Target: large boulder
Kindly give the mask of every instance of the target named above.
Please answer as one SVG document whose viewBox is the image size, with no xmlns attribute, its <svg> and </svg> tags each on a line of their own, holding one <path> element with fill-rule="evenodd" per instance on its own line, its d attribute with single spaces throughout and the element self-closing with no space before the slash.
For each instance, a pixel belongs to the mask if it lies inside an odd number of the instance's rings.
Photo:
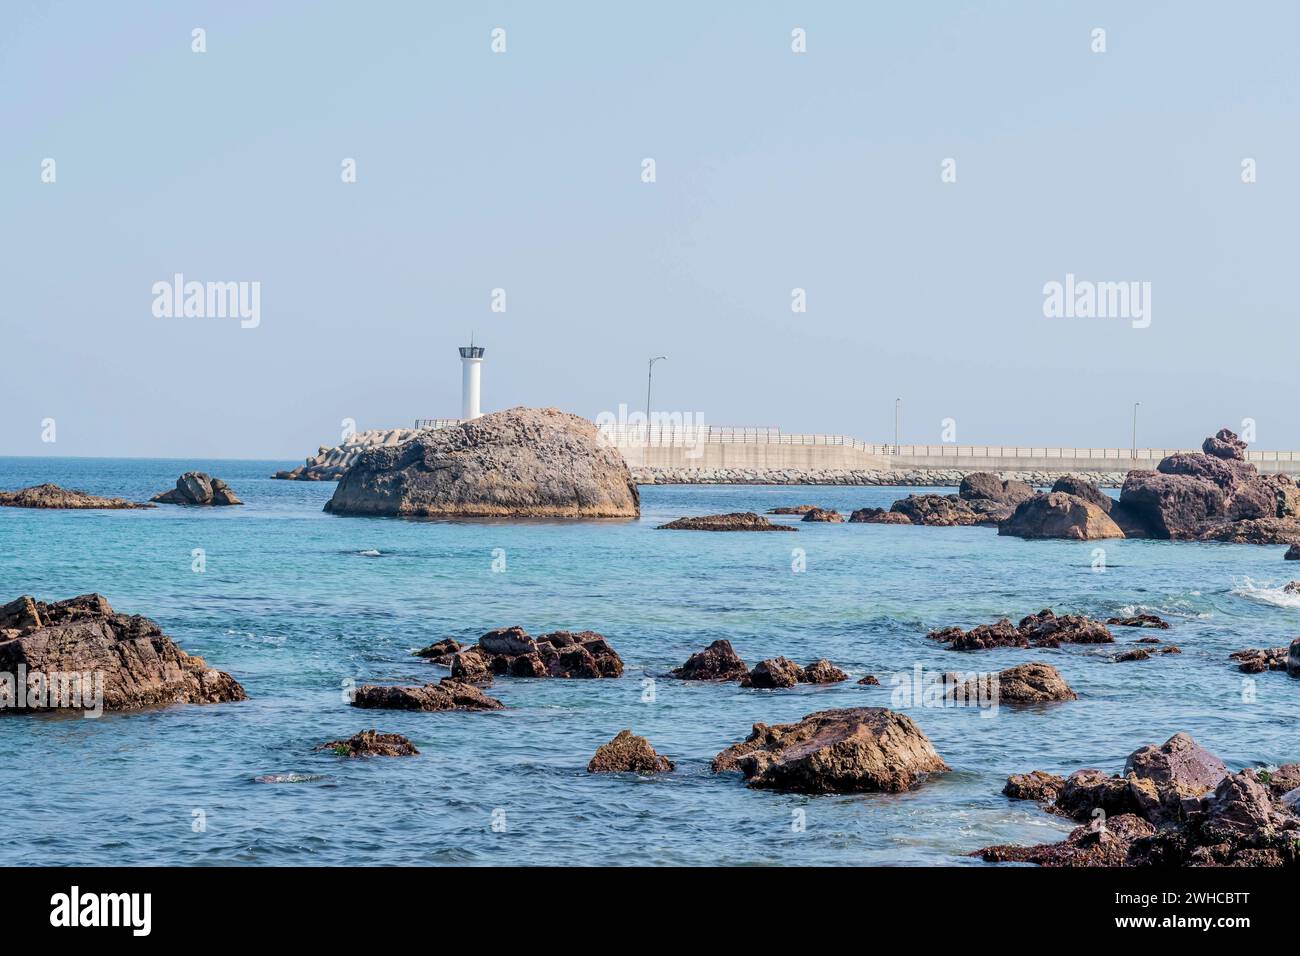
<svg viewBox="0 0 1300 956">
<path fill-rule="evenodd" d="M 1206 438 L 1202 446 L 1202 451 L 1206 454 L 1224 459 L 1244 461 L 1247 443 L 1239 439 L 1237 435 L 1225 427 L 1214 436 Z"/>
<path fill-rule="evenodd" d="M 797 531 L 797 529 L 787 525 L 772 522 L 767 518 L 752 512 L 739 512 L 735 513 L 680 518 L 658 527 L 658 530 L 734 531 Z"/>
<path fill-rule="evenodd" d="M 520 627 L 493 630 L 482 636 L 477 644 L 457 652 L 451 658 L 451 678 L 479 683 L 495 675 L 546 678 L 617 678 L 623 673 L 623 662 L 603 635 L 590 631 L 573 632 L 559 631 L 532 638 Z"/>
<path fill-rule="evenodd" d="M 840 523 L 844 521 L 843 516 L 837 511 L 833 509 L 815 508 L 803 514 L 802 522 L 815 522 Z"/>
<path fill-rule="evenodd" d="M 949 769 L 926 736 L 910 718 L 887 709 L 866 707 L 823 711 L 811 714 L 796 723 L 777 725 L 755 724 L 749 738 L 721 752 L 713 761 L 714 772 L 741 771 L 750 787 L 790 792 L 821 793 L 867 792 L 875 791 L 898 792 L 909 790 L 930 774 L 944 773 Z"/>
<path fill-rule="evenodd" d="M 151 497 L 152 502 L 185 505 L 220 506 L 243 505 L 223 479 L 214 478 L 203 472 L 191 471 L 183 474 L 177 479 L 175 488 Z"/>
<path fill-rule="evenodd" d="M 1059 615 L 1049 608 L 1023 618 L 1015 625 L 1006 617 L 991 625 L 980 625 L 967 631 L 955 626 L 935 630 L 928 633 L 927 638 L 945 643 L 953 650 L 970 651 L 1006 647 L 1031 647 L 1054 648 L 1064 644 L 1094 644 L 1113 643 L 1114 639 L 1105 624 L 1082 615 L 1071 614 Z"/>
<path fill-rule="evenodd" d="M 49 604 L 24 596 L 0 609 L 0 710 L 23 712 L 65 707 L 81 710 L 95 710 L 94 698 L 101 698 L 104 710 L 130 710 L 177 703 L 203 704 L 245 700 L 247 695 L 232 675 L 210 668 L 203 659 L 183 652 L 152 619 L 117 613 L 101 595 L 89 594 Z M 16 686 L 12 675 L 27 674 L 25 689 Z M 75 692 L 80 700 L 73 702 L 68 695 Z"/>
<path fill-rule="evenodd" d="M 848 520 L 851 523 L 912 524 L 911 518 L 900 512 L 891 511 L 881 508 L 870 507 L 853 510 Z"/>
<path fill-rule="evenodd" d="M 1133 774 L 1139 778 L 1152 780 L 1158 787 L 1176 785 L 1201 792 L 1216 786 L 1229 771 L 1219 758 L 1201 746 L 1187 733 L 1178 733 L 1158 747 L 1149 744 L 1131 753 L 1124 765 L 1124 775 Z"/>
<path fill-rule="evenodd" d="M 591 773 L 635 773 L 645 775 L 673 771 L 674 763 L 656 752 L 647 739 L 633 734 L 630 730 L 622 730 L 612 740 L 598 748 L 588 764 L 587 771 Z"/>
<path fill-rule="evenodd" d="M 892 504 L 891 511 L 904 516 L 913 524 L 939 526 L 971 526 L 981 523 L 982 515 L 970 503 L 956 495 L 920 494 L 912 494 Z"/>
<path fill-rule="evenodd" d="M 974 472 L 963 477 L 959 487 L 958 497 L 967 501 L 985 500 L 995 502 L 999 504 L 1013 506 L 1035 495 L 1035 489 L 1025 482 L 1016 480 L 1002 480 L 996 474 L 984 472 Z"/>
<path fill-rule="evenodd" d="M 435 517 L 629 518 L 639 516 L 639 492 L 623 457 L 616 448 L 602 440 L 593 423 L 556 409 L 519 408 L 486 415 L 453 427 L 423 431 L 405 443 L 367 448 L 343 475 L 325 510 L 335 514 Z"/>
<path fill-rule="evenodd" d="M 805 668 L 784 657 L 780 656 L 762 661 L 739 680 L 742 687 L 777 689 L 793 687 L 797 684 L 824 684 L 841 682 L 848 679 L 848 674 L 825 659 L 816 660 Z"/>
<path fill-rule="evenodd" d="M 1292 544 L 1300 541 L 1300 520 L 1293 518 L 1259 518 L 1230 521 L 1222 520 L 1206 522 L 1192 535 L 1196 540 L 1225 542 L 1243 544 Z"/>
<path fill-rule="evenodd" d="M 1052 492 L 1036 495 L 1020 503 L 1010 517 L 998 524 L 998 534 L 1027 538 L 1059 538 L 1071 540 L 1090 540 L 1125 537 L 1125 534 L 1110 516 L 1107 510 L 1092 502 L 1063 492 Z"/>
<path fill-rule="evenodd" d="M 45 483 L 11 492 L 0 491 L 0 506 L 39 509 L 91 509 L 124 510 L 156 507 L 154 505 L 136 503 L 120 498 L 109 498 L 92 495 L 83 491 L 66 489 L 52 483 Z"/>
<path fill-rule="evenodd" d="M 684 680 L 721 681 L 740 680 L 749 672 L 749 667 L 737 654 L 728 640 L 720 639 L 715 641 L 704 650 L 691 655 L 683 665 L 670 672 L 671 677 Z"/>
</svg>

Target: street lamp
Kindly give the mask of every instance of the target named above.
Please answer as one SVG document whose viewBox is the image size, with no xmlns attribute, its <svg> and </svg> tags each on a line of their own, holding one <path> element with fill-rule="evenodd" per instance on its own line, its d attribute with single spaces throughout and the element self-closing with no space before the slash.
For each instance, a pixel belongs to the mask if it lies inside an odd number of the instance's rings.
<svg viewBox="0 0 1300 956">
<path fill-rule="evenodd" d="M 1137 443 L 1136 437 L 1138 410 L 1140 403 L 1135 401 L 1133 411 L 1132 451 L 1132 457 L 1135 461 L 1137 457 L 1136 452 Z"/>
<path fill-rule="evenodd" d="M 650 442 L 650 427 L 651 389 L 653 369 L 655 362 L 662 360 L 666 360 L 667 356 L 658 356 L 649 359 L 647 382 L 646 415 L 646 445 L 649 446 Z"/>
<path fill-rule="evenodd" d="M 895 408 L 894 451 L 896 455 L 899 451 L 899 421 L 901 401 L 901 397 L 896 398 Z"/>
</svg>

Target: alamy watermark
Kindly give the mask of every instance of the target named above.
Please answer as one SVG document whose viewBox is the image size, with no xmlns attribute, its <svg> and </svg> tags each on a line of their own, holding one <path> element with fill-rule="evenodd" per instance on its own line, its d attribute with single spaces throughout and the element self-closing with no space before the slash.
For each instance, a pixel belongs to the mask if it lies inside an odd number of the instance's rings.
<svg viewBox="0 0 1300 956">
<path fill-rule="evenodd" d="M 649 416 L 643 411 L 630 411 L 626 403 L 621 403 L 617 412 L 603 411 L 596 416 L 595 423 L 601 437 L 611 444 L 633 447 L 681 447 L 686 449 L 686 458 L 693 459 L 702 457 L 709 432 L 702 413 L 650 411 Z"/>
<path fill-rule="evenodd" d="M 95 719 L 103 714 L 104 671 L 65 672 L 61 671 L 28 671 L 25 664 L 19 664 L 17 673 L 0 672 L 0 710 L 28 711 L 41 710 L 80 710 L 84 718 Z"/>
<path fill-rule="evenodd" d="M 918 662 L 911 672 L 904 671 L 893 674 L 889 679 L 891 690 L 890 706 L 894 709 L 975 707 L 981 710 L 980 718 L 995 717 L 998 711 L 1000 696 L 999 676 L 996 672 L 940 673 L 928 672 Z"/>
<path fill-rule="evenodd" d="M 1073 273 L 1067 273 L 1064 282 L 1053 280 L 1043 285 L 1043 315 L 1048 318 L 1114 318 L 1130 320 L 1133 328 L 1144 329 L 1151 325 L 1151 281 L 1103 281 L 1077 280 Z"/>
<path fill-rule="evenodd" d="M 186 281 L 183 273 L 176 273 L 171 281 L 161 280 L 154 283 L 151 290 L 154 297 L 151 313 L 158 318 L 239 318 L 241 328 L 250 329 L 260 326 L 260 281 Z"/>
</svg>

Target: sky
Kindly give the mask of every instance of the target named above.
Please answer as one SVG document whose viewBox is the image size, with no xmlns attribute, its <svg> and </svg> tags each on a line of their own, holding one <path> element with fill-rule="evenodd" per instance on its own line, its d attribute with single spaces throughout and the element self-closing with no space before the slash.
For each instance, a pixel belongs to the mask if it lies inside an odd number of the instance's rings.
<svg viewBox="0 0 1300 956">
<path fill-rule="evenodd" d="M 1298 450 L 1296 244 L 1300 174 L 1300 4 L 1168 2 L 652 3 L 7 2 L 0 14 L 0 454 L 300 459 L 338 441 L 345 418 L 365 430 L 460 414 L 460 344 L 484 344 L 483 410 L 552 405 L 589 417 L 644 405 L 647 359 L 656 355 L 653 408 L 707 423 L 892 440 L 897 397 L 903 442 L 939 443 L 945 425 L 959 443 L 1128 447 L 1134 402 L 1140 402 L 1139 445 L 1188 448 L 1219 427 L 1256 422 L 1256 448 Z M 1125 316 L 1046 316 L 1044 286 L 1067 279 L 1150 284 L 1148 325 Z M 156 315 L 155 282 L 258 282 L 259 319 Z M 493 311 L 493 289 L 505 289 L 505 311 Z"/>
</svg>

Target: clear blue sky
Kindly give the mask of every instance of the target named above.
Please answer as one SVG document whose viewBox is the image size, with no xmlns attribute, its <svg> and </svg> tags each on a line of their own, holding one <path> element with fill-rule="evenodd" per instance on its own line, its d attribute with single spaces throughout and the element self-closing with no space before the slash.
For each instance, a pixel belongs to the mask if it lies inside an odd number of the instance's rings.
<svg viewBox="0 0 1300 956">
<path fill-rule="evenodd" d="M 903 440 L 939 442 L 941 419 L 955 418 L 959 442 L 1127 445 L 1132 402 L 1142 401 L 1141 443 L 1188 446 L 1219 426 L 1256 418 L 1259 448 L 1299 448 L 1295 226 L 1300 195 L 1300 6 L 1293 3 L 506 3 L 5 2 L 0 9 L 0 454 L 299 458 L 337 440 L 341 418 L 372 428 L 459 413 L 459 346 L 473 334 L 485 346 L 484 409 L 551 404 L 588 416 L 644 401 L 646 358 L 657 353 L 655 408 L 700 413 L 707 423 L 769 425 L 882 440 L 892 435 L 894 397 L 904 397 Z M 260 281 L 261 326 L 242 330 L 235 320 L 154 318 L 151 285 L 179 271 L 191 279 Z M 1152 282 L 1152 323 L 1043 317 L 1042 285 L 1065 277 Z M 807 54 L 790 52 L 792 28 L 807 29 Z M 807 289 L 808 313 L 790 312 L 793 287 Z M 492 288 L 507 289 L 508 312 L 489 311 Z M 1241 183 L 1242 158 L 1258 161 L 1258 183 Z M 192 28 L 207 29 L 207 53 L 190 52 Z M 1107 53 L 1090 52 L 1092 28 L 1107 29 Z M 357 159 L 358 183 L 340 182 L 343 158 Z M 41 443 L 41 419 L 56 419 L 58 443 Z M 957 159 L 958 182 L 939 181 L 943 158 Z M 507 53 L 491 53 L 492 28 L 507 29 Z M 640 182 L 642 158 L 657 160 L 657 183 Z M 43 158 L 57 160 L 57 183 L 39 181 Z"/>
</svg>

